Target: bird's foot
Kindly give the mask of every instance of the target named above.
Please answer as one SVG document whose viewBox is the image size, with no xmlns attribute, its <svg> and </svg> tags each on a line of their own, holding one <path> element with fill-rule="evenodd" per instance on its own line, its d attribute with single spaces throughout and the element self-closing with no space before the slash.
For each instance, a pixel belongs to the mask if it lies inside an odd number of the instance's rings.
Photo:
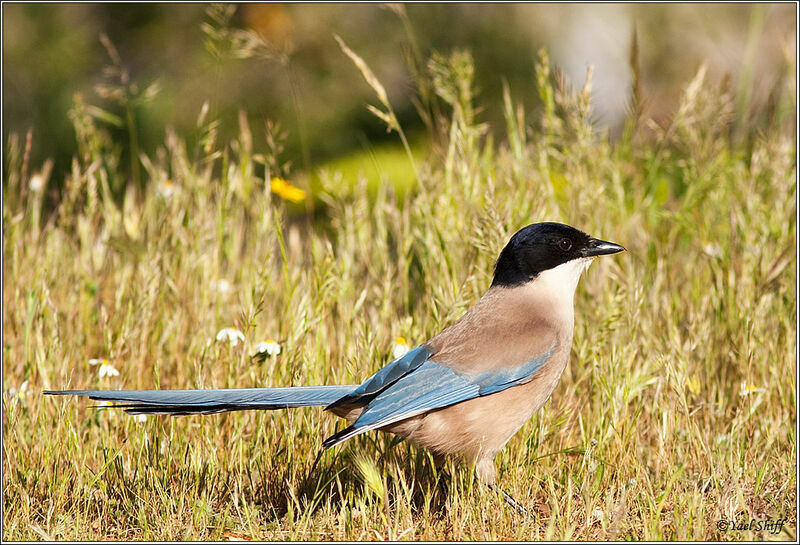
<svg viewBox="0 0 800 545">
<path fill-rule="evenodd" d="M 516 500 L 509 494 L 504 490 L 498 487 L 494 484 L 489 484 L 488 486 L 492 491 L 500 494 L 503 498 L 505 502 L 515 509 L 518 514 L 531 521 L 535 520 L 534 515 L 526 509 Z"/>
</svg>

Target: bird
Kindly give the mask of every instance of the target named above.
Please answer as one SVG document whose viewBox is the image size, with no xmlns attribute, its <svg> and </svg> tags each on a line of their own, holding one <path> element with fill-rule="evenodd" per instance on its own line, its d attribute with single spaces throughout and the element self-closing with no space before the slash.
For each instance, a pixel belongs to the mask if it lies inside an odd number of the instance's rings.
<svg viewBox="0 0 800 545">
<path fill-rule="evenodd" d="M 49 390 L 44 394 L 83 396 L 113 404 L 131 414 L 207 414 L 244 410 L 267 410 L 317 406 L 347 421 L 347 426 L 323 441 L 324 450 L 373 429 L 393 433 L 431 452 L 437 461 L 453 454 L 473 464 L 478 481 L 501 494 L 504 500 L 521 514 L 528 515 L 527 510 L 508 493 L 497 487 L 496 457 L 513 435 L 544 405 L 554 391 L 569 360 L 574 330 L 574 296 L 580 276 L 596 257 L 626 251 L 623 246 L 590 236 L 576 228 L 553 221 L 530 224 L 516 232 L 498 255 L 489 288 L 462 317 L 425 342 L 384 366 L 360 384 L 230 389 L 113 391 L 101 390 Z"/>
</svg>

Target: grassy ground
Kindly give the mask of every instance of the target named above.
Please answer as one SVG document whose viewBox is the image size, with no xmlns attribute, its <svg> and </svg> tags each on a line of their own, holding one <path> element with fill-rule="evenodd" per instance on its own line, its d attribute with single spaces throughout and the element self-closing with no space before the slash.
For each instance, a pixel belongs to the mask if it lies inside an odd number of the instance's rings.
<svg viewBox="0 0 800 545">
<path fill-rule="evenodd" d="M 143 160 L 146 189 L 113 193 L 124 181 L 116 149 L 85 105 L 72 111 L 82 149 L 54 212 L 42 206 L 47 173 L 26 164 L 24 146 L 11 141 L 3 213 L 3 539 L 224 539 L 234 534 L 256 539 L 794 539 L 796 535 L 796 175 L 794 125 L 773 119 L 754 132 L 733 119 L 734 99 L 698 73 L 666 128 L 633 119 L 616 145 L 592 130 L 587 90 L 572 92 L 555 84 L 543 57 L 538 73 L 544 113 L 529 121 L 507 100 L 507 130 L 501 144 L 486 138 L 473 113 L 464 58 L 432 62 L 432 84 L 449 112 L 430 157 L 415 156 L 417 185 L 398 201 L 390 179 L 344 179 L 328 170 L 301 204 L 289 203 L 270 190 L 269 178 L 281 174 L 276 142 L 267 157 L 255 156 L 246 125 L 238 141 L 223 146 L 213 140 L 213 124 L 201 119 L 197 148 L 169 133 L 162 151 Z M 207 388 L 356 383 L 389 361 L 395 338 L 421 343 L 460 316 L 489 286 L 494 258 L 515 229 L 539 220 L 563 221 L 627 247 L 628 253 L 597 261 L 578 286 L 572 359 L 549 404 L 514 436 L 498 459 L 501 485 L 538 515 L 526 522 L 473 481 L 470 470 L 453 461 L 446 466 L 449 494 L 431 488 L 436 471 L 426 454 L 381 434 L 367 433 L 316 459 L 322 440 L 341 425 L 319 409 L 138 420 L 119 412 L 92 409 L 87 402 L 41 396 L 44 388 Z M 786 519 L 780 532 L 722 529 L 719 521 L 747 521 Z M 282 353 L 261 361 L 250 357 L 257 342 L 278 339 Z M 218 330 L 236 326 L 246 339 L 235 347 L 214 340 Z M 106 359 L 120 375 L 101 377 L 91 358 Z"/>
</svg>

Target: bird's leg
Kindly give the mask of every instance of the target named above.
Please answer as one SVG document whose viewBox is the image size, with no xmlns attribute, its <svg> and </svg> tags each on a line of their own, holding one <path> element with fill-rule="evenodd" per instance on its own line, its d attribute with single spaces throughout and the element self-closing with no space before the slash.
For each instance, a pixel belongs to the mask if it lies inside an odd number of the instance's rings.
<svg viewBox="0 0 800 545">
<path fill-rule="evenodd" d="M 517 513 L 533 521 L 534 517 L 526 509 L 509 494 L 500 488 L 495 483 L 497 474 L 497 470 L 492 457 L 486 456 L 481 456 L 476 462 L 475 471 L 479 481 L 485 483 L 490 490 L 501 495 L 506 502 L 517 511 Z"/>
<path fill-rule="evenodd" d="M 445 470 L 444 462 L 446 457 L 428 451 L 427 456 L 433 466 L 430 470 L 434 479 L 432 487 L 428 489 L 428 494 L 430 494 L 431 504 L 438 511 L 444 508 L 446 501 L 449 496 L 449 483 L 450 477 Z"/>
<path fill-rule="evenodd" d="M 309 475 L 313 475 L 314 474 L 320 460 L 325 450 L 326 449 L 319 449 L 312 466 L 311 470 L 309 471 Z"/>
<path fill-rule="evenodd" d="M 445 456 L 436 453 L 428 452 L 427 455 L 429 461 L 432 465 L 431 471 L 438 481 L 441 477 L 443 473 L 446 459 Z"/>
<path fill-rule="evenodd" d="M 518 514 L 522 516 L 531 520 L 534 520 L 534 516 L 527 510 L 509 494 L 505 491 L 494 484 L 488 484 L 488 487 L 494 492 L 501 494 L 506 503 L 507 503 L 516 510 Z"/>
</svg>

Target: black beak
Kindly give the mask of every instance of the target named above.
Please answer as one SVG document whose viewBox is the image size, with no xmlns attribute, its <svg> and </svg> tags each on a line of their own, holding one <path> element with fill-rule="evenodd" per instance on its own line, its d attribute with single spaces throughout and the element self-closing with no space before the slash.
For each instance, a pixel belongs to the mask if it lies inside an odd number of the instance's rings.
<svg viewBox="0 0 800 545">
<path fill-rule="evenodd" d="M 593 238 L 590 238 L 586 248 L 583 253 L 585 257 L 590 257 L 613 254 L 627 250 L 622 246 L 612 242 L 604 241 Z"/>
</svg>

